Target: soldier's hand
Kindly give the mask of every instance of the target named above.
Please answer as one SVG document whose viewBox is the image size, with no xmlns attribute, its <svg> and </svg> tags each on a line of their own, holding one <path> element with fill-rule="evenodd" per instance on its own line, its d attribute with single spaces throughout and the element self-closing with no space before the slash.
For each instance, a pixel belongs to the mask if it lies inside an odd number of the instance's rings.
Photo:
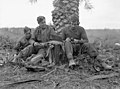
<svg viewBox="0 0 120 89">
<path fill-rule="evenodd" d="M 75 40 L 74 38 L 74 42 L 77 43 L 80 41 L 76 39 Z"/>
<path fill-rule="evenodd" d="M 66 38 L 66 41 L 69 42 L 72 40 L 70 38 Z"/>
<path fill-rule="evenodd" d="M 40 44 L 38 42 L 34 42 L 34 46 L 39 46 Z"/>
<path fill-rule="evenodd" d="M 48 46 L 51 48 L 52 48 L 55 46 L 53 45 Z"/>
<path fill-rule="evenodd" d="M 41 46 L 46 47 L 49 45 L 46 43 L 41 43 Z"/>
</svg>

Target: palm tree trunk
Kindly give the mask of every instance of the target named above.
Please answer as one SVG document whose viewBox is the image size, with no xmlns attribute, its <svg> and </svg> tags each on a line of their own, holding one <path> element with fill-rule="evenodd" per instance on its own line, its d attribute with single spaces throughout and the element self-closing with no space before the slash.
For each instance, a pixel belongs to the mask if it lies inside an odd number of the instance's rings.
<svg viewBox="0 0 120 89">
<path fill-rule="evenodd" d="M 90 2 L 89 1 L 89 0 L 54 0 L 53 2 L 54 10 L 52 12 L 52 18 L 53 24 L 55 27 L 55 29 L 57 33 L 61 33 L 61 32 L 63 28 L 64 27 L 69 25 L 70 24 L 69 21 L 69 17 L 75 14 L 79 19 L 79 3 L 83 2 L 84 1 L 85 3 L 84 7 L 86 8 L 84 9 L 88 9 L 88 10 L 93 8 Z M 32 3 L 34 3 L 38 1 L 39 0 L 28 0 Z"/>
<path fill-rule="evenodd" d="M 79 1 L 81 0 L 54 0 L 53 5 L 55 9 L 52 11 L 52 20 L 54 25 L 57 32 L 60 33 L 63 28 L 64 27 L 69 25 L 70 24 L 68 19 L 70 19 L 68 18 L 74 14 L 78 16 L 79 18 Z"/>
</svg>

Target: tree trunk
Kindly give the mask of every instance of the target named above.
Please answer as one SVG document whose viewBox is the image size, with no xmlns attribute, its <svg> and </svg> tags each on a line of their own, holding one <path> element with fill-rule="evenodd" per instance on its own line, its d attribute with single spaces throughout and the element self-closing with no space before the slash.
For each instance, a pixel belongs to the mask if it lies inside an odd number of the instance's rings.
<svg viewBox="0 0 120 89">
<path fill-rule="evenodd" d="M 55 27 L 55 29 L 57 33 L 61 33 L 63 27 L 68 26 L 70 24 L 69 21 L 69 17 L 75 14 L 76 15 L 79 17 L 79 1 L 81 0 L 54 0 L 53 5 L 55 9 L 52 11 L 52 20 Z"/>
</svg>

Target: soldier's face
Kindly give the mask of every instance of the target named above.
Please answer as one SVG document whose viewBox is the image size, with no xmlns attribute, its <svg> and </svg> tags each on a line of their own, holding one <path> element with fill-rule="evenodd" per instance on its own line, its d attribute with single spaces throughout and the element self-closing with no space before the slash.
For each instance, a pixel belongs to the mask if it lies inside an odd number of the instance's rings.
<svg viewBox="0 0 120 89">
<path fill-rule="evenodd" d="M 46 20 L 44 18 L 39 24 L 40 26 L 44 26 L 46 24 Z"/>
<path fill-rule="evenodd" d="M 76 20 L 75 22 L 71 22 L 71 24 L 73 27 L 79 24 L 78 23 Z"/>
<path fill-rule="evenodd" d="M 30 39 L 31 37 L 31 31 L 29 29 L 29 31 L 25 33 L 25 35 L 26 39 Z"/>
</svg>

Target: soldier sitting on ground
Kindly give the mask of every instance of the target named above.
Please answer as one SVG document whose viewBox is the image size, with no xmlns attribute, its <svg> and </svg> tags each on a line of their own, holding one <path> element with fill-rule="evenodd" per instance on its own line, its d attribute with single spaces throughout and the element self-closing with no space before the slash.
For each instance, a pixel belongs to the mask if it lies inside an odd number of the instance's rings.
<svg viewBox="0 0 120 89">
<path fill-rule="evenodd" d="M 15 50 L 17 54 L 26 47 L 31 44 L 31 29 L 26 26 L 25 25 L 24 31 L 24 35 L 16 44 L 14 48 L 14 50 Z"/>
<path fill-rule="evenodd" d="M 38 18 L 37 16 L 37 21 L 39 25 L 35 30 L 32 36 L 32 45 L 30 45 L 28 46 L 19 53 L 16 59 L 17 60 L 22 59 L 20 58 L 25 58 L 25 59 L 29 57 L 33 54 L 37 54 L 34 58 L 33 57 L 29 63 L 35 65 L 41 60 L 45 60 L 44 59 L 46 55 L 46 52 L 48 48 L 44 43 L 48 42 L 52 40 L 62 41 L 62 38 L 58 36 L 55 32 L 50 26 L 46 25 L 46 20 L 44 16 L 39 16 Z"/>
<path fill-rule="evenodd" d="M 80 26 L 79 25 L 79 20 L 77 16 L 74 15 L 70 17 L 70 24 L 71 22 L 70 26 L 66 27 L 63 29 L 62 30 L 62 37 L 65 42 L 65 47 L 66 55 L 69 61 L 69 67 L 70 67 L 74 65 L 75 65 L 74 58 L 73 59 L 73 54 L 79 53 L 80 48 L 82 44 L 87 43 L 88 43 L 88 38 L 84 28 Z M 76 44 L 72 44 L 71 41 L 73 40 Z M 80 44 L 77 44 L 78 43 Z"/>
</svg>

